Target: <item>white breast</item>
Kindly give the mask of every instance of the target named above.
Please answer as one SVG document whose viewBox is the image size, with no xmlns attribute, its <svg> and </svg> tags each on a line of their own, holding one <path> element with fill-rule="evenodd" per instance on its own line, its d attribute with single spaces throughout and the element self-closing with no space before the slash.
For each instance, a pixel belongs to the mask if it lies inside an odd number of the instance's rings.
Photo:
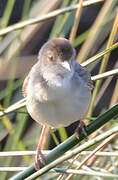
<svg viewBox="0 0 118 180">
<path fill-rule="evenodd" d="M 64 86 L 56 89 L 56 87 L 52 89 L 53 88 L 48 88 L 47 93 L 47 101 L 42 102 L 37 99 L 33 96 L 28 96 L 27 99 L 27 108 L 29 113 L 34 120 L 41 124 L 47 124 L 51 126 L 56 128 L 58 127 L 67 126 L 80 119 L 84 116 L 87 110 L 89 103 L 91 95 L 91 94 L 88 88 L 82 83 L 80 85 L 78 89 L 73 89 L 68 83 L 68 81 L 67 81 Z"/>
</svg>

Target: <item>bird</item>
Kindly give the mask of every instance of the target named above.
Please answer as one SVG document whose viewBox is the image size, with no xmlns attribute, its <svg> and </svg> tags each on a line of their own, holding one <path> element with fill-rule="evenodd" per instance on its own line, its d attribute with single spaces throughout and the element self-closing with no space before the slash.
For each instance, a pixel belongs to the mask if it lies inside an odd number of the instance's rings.
<svg viewBox="0 0 118 180">
<path fill-rule="evenodd" d="M 43 45 L 39 51 L 38 55 L 38 59 L 35 65 L 31 69 L 29 73 L 26 77 L 24 81 L 22 89 L 23 95 L 26 99 L 26 107 L 28 112 L 33 119 L 38 123 L 44 127 L 48 126 L 49 127 L 53 128 L 66 127 L 75 122 L 83 119 L 88 109 L 91 98 L 92 83 L 90 74 L 86 68 L 81 66 L 76 60 L 76 51 L 69 40 L 60 36 L 59 38 L 54 38 L 48 41 Z M 39 156 L 42 156 L 39 145 L 37 149 L 37 153 L 35 161 L 36 169 L 40 169 L 38 164 L 39 160 Z"/>
</svg>

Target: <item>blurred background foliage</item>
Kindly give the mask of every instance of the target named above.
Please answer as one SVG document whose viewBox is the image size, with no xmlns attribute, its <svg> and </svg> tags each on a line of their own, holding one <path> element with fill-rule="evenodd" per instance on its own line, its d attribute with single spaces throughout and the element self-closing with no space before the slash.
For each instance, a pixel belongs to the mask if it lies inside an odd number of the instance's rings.
<svg viewBox="0 0 118 180">
<path fill-rule="evenodd" d="M 40 48 L 48 39 L 56 37 L 63 37 L 68 38 L 76 49 L 77 55 L 76 57 L 77 61 L 81 63 L 86 61 L 86 60 L 116 43 L 118 39 L 118 0 L 102 0 L 99 2 L 96 0 L 62 0 L 44 0 L 0 0 L 0 30 L 17 23 L 43 15 L 53 11 L 80 3 L 79 7 L 72 11 L 68 12 L 62 14 L 29 26 L 25 26 L 16 31 L 12 31 L 0 37 L 0 107 L 1 113 L 6 108 L 23 98 L 22 95 L 22 84 L 25 77 L 32 66 L 37 60 L 37 55 Z M 28 116 L 25 106 L 0 118 L 0 151 L 11 151 L 34 150 L 38 141 L 41 127 Z M 110 77 L 101 80 L 97 80 L 94 84 L 93 97 L 85 120 L 87 124 L 107 109 L 111 107 L 118 102 L 118 83 L 117 76 L 108 76 Z M 110 52 L 101 59 L 99 59 L 87 66 L 88 70 L 90 71 L 92 76 L 114 69 L 118 68 L 118 52 L 116 48 L 114 51 Z M 50 137 L 45 145 L 45 149 L 51 149 L 74 133 L 75 128 L 77 127 L 77 123 L 75 123 L 66 128 L 61 128 L 55 131 L 56 138 L 53 133 L 47 137 Z M 97 158 L 96 162 L 94 157 L 88 164 L 90 165 L 109 170 L 111 172 L 118 172 L 118 161 L 117 157 L 107 159 L 104 155 L 104 158 Z M 11 157 L 0 157 L 0 166 L 4 166 L 8 167 L 15 166 L 27 166 L 32 162 L 33 158 L 32 156 L 24 156 L 15 158 Z M 111 144 L 105 146 L 104 150 L 109 151 L 118 150 L 118 142 L 116 138 Z M 103 128 L 97 131 L 94 135 L 95 136 L 116 125 L 116 121 L 112 121 Z M 0 172 L 0 179 L 4 180 L 14 174 L 14 172 L 10 173 L 2 171 L 4 172 Z M 49 179 L 58 177 L 59 175 L 50 173 Z M 79 176 L 73 176 L 77 179 L 80 177 L 85 180 L 88 176 Z"/>
</svg>

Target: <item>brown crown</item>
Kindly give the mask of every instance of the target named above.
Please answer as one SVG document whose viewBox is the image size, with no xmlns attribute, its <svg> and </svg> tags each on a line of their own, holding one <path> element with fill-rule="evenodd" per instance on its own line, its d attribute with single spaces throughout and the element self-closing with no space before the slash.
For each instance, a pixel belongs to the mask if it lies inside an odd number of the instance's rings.
<svg viewBox="0 0 118 180">
<path fill-rule="evenodd" d="M 43 51 L 46 52 L 48 50 L 54 51 L 52 52 L 56 54 L 55 55 L 57 54 L 61 59 L 62 61 L 66 60 L 70 60 L 74 55 L 75 54 L 75 50 L 74 49 L 69 41 L 70 40 L 68 40 L 64 38 L 57 38 L 53 39 L 47 42 L 43 47 Z"/>
</svg>

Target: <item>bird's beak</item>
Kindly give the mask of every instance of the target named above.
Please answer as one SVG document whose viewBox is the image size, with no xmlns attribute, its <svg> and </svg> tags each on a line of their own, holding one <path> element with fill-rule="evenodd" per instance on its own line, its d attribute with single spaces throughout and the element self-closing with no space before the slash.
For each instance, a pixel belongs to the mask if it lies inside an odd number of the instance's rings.
<svg viewBox="0 0 118 180">
<path fill-rule="evenodd" d="M 71 71 L 71 69 L 70 65 L 68 61 L 63 61 L 65 62 L 61 62 L 61 65 L 69 71 Z"/>
</svg>

